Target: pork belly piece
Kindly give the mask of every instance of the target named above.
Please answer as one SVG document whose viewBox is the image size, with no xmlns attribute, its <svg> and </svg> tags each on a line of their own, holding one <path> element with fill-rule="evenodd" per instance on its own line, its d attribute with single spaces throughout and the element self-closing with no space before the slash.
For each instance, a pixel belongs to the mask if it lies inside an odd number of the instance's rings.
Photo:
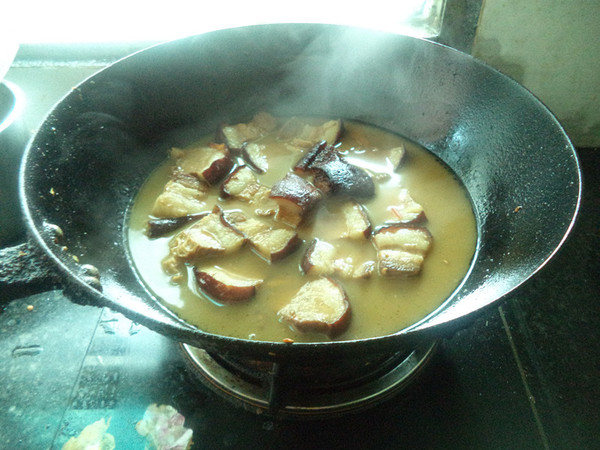
<svg viewBox="0 0 600 450">
<path fill-rule="evenodd" d="M 161 194 L 156 199 L 151 214 L 158 218 L 176 218 L 205 211 L 207 207 L 205 200 L 209 189 L 209 185 L 193 176 L 180 173 L 175 173 L 172 178 L 166 184 Z"/>
<path fill-rule="evenodd" d="M 224 143 L 232 152 L 242 152 L 244 143 L 246 143 L 257 139 L 274 130 L 277 125 L 277 119 L 265 112 L 258 112 L 249 123 L 239 123 L 235 125 L 231 125 L 225 124 L 221 125 L 217 131 L 217 140 Z"/>
<path fill-rule="evenodd" d="M 320 125 L 311 125 L 295 117 L 293 117 L 283 124 L 278 133 L 278 139 L 288 141 L 294 146 L 302 148 L 308 148 L 322 141 L 330 145 L 334 145 L 339 142 L 344 132 L 343 120 L 339 119 L 326 121 Z"/>
<path fill-rule="evenodd" d="M 272 215 L 276 213 L 278 206 L 276 202 L 269 198 L 272 189 L 259 183 L 255 174 L 248 166 L 244 165 L 237 167 L 223 182 L 221 186 L 221 197 L 226 198 L 233 197 L 237 199 L 251 204 L 257 208 L 255 211 L 257 215 Z"/>
<path fill-rule="evenodd" d="M 392 219 L 388 222 L 409 223 L 419 223 L 424 222 L 427 220 L 425 212 L 422 206 L 413 199 L 407 189 L 400 189 L 398 197 L 398 203 L 394 205 L 389 206 L 388 209 L 392 214 Z"/>
<path fill-rule="evenodd" d="M 334 273 L 335 269 L 334 265 L 337 252 L 336 248 L 331 244 L 325 241 L 315 238 L 308 246 L 301 261 L 301 269 L 305 274 L 316 275 L 330 275 Z"/>
<path fill-rule="evenodd" d="M 267 171 L 269 167 L 267 157 L 265 151 L 266 146 L 261 144 L 250 142 L 251 143 L 245 142 L 247 143 L 242 144 L 241 155 L 244 161 L 254 170 L 259 173 L 263 173 Z"/>
<path fill-rule="evenodd" d="M 298 173 L 308 173 L 313 175 L 313 184 L 325 193 L 347 196 L 353 198 L 372 198 L 375 194 L 375 185 L 369 174 L 364 170 L 356 166 L 349 163 L 339 154 L 335 148 L 322 141 L 311 149 L 294 167 L 294 171 Z"/>
<path fill-rule="evenodd" d="M 424 259 L 433 241 L 431 234 L 427 228 L 408 225 L 390 225 L 379 229 L 372 235 L 372 240 L 377 250 L 378 267 L 379 273 L 383 276 L 411 276 L 418 275 L 421 271 Z"/>
<path fill-rule="evenodd" d="M 229 304 L 243 302 L 251 299 L 256 294 L 256 290 L 262 285 L 263 280 L 259 279 L 251 279 L 227 271 L 217 267 L 206 267 L 200 268 L 194 267 L 194 273 L 198 287 L 211 298 L 217 302 Z"/>
<path fill-rule="evenodd" d="M 338 154 L 334 146 L 328 145 L 326 141 L 320 141 L 307 151 L 293 167 L 294 172 L 301 174 L 307 174 L 311 173 L 313 163 L 327 160 L 325 159 L 331 158 L 330 153 Z"/>
<path fill-rule="evenodd" d="M 411 276 L 418 275 L 421 271 L 422 266 L 425 258 L 422 254 L 418 254 L 402 250 L 388 249 L 378 250 L 378 267 L 379 273 L 383 276 Z"/>
<path fill-rule="evenodd" d="M 228 149 L 223 144 L 212 144 L 207 146 L 202 146 L 184 150 L 176 148 L 171 149 L 171 156 L 176 160 L 176 170 L 182 173 L 193 175 L 199 179 L 206 182 L 211 186 L 216 183 L 229 173 L 233 166 L 234 162 Z"/>
<path fill-rule="evenodd" d="M 286 224 L 294 228 L 300 224 L 308 215 L 322 198 L 322 194 L 317 190 L 313 184 L 301 177 L 293 173 L 288 173 L 283 179 L 273 185 L 271 189 L 270 196 L 278 205 L 279 207 L 275 216 L 275 220 Z"/>
<path fill-rule="evenodd" d="M 392 148 L 386 151 L 387 154 L 386 159 L 395 172 L 403 165 L 406 158 L 406 150 L 403 144 L 402 146 Z"/>
<path fill-rule="evenodd" d="M 306 250 L 301 261 L 301 268 L 304 273 L 310 275 L 322 275 L 320 276 L 335 275 L 344 278 L 362 279 L 371 277 L 375 267 L 375 261 L 366 261 L 362 263 L 357 263 L 350 257 L 340 257 L 339 252 L 333 245 L 325 241 L 315 238 L 309 245 Z"/>
<path fill-rule="evenodd" d="M 245 237 L 240 233 L 228 225 L 222 218 L 222 212 L 219 208 L 215 208 L 212 212 L 188 228 L 177 234 L 169 243 L 170 255 L 180 262 L 189 262 L 199 257 L 227 254 L 238 250 L 245 242 Z"/>
<path fill-rule="evenodd" d="M 308 282 L 302 286 L 289 303 L 278 311 L 279 320 L 286 322 L 299 331 L 323 333 L 331 337 L 335 337 L 346 330 L 350 322 L 351 310 L 349 301 L 346 292 L 339 283 L 330 278 L 324 277 Z"/>
<path fill-rule="evenodd" d="M 345 225 L 345 230 L 340 233 L 340 237 L 352 239 L 367 239 L 370 237 L 372 230 L 372 226 L 369 218 L 363 206 L 352 200 L 343 205 L 342 209 Z"/>
<path fill-rule="evenodd" d="M 245 236 L 256 252 L 268 261 L 274 262 L 287 256 L 296 250 L 302 242 L 294 230 L 286 227 L 274 227 L 262 220 L 252 217 L 248 217 L 243 213 L 239 211 L 232 211 L 225 213 L 224 218 L 229 225 Z"/>
<path fill-rule="evenodd" d="M 376 262 L 370 260 L 359 263 L 354 261 L 352 257 L 344 257 L 335 259 L 333 264 L 334 274 L 338 277 L 346 279 L 367 279 L 371 277 L 376 267 Z"/>
<path fill-rule="evenodd" d="M 179 217 L 166 218 L 160 219 L 152 219 L 148 220 L 146 233 L 149 238 L 152 239 L 164 236 L 192 222 L 201 219 L 210 213 L 207 211 L 205 212 L 191 214 Z"/>
</svg>

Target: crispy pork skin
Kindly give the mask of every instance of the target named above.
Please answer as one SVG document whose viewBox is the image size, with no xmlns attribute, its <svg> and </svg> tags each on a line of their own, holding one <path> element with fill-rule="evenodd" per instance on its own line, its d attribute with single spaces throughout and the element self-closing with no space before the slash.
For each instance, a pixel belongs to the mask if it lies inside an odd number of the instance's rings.
<svg viewBox="0 0 600 450">
<path fill-rule="evenodd" d="M 331 337 L 338 335 L 347 329 L 350 321 L 351 309 L 346 293 L 340 284 L 330 278 L 324 277 L 308 282 L 302 286 L 289 303 L 278 311 L 279 320 L 286 322 L 299 331 L 323 333 Z"/>
<path fill-rule="evenodd" d="M 433 239 L 430 232 L 425 227 L 421 227 L 408 225 L 390 225 L 378 229 L 373 235 L 372 239 L 377 251 L 378 265 L 379 273 L 383 276 L 414 276 L 421 272 L 424 259 L 432 243 Z"/>
<path fill-rule="evenodd" d="M 258 288 L 262 284 L 263 280 L 259 279 L 251 279 L 234 274 L 217 267 L 211 267 L 197 268 L 194 268 L 194 274 L 199 288 L 215 301 L 222 303 L 237 303 L 247 301 L 254 297 Z"/>
<path fill-rule="evenodd" d="M 301 177 L 293 173 L 288 173 L 284 178 L 272 186 L 270 194 L 270 198 L 276 201 L 279 206 L 278 210 L 274 219 L 293 227 L 298 226 L 307 216 L 310 212 L 321 199 L 322 195 L 313 184 Z"/>
<path fill-rule="evenodd" d="M 229 225 L 245 236 L 256 252 L 268 261 L 274 262 L 287 256 L 296 250 L 301 245 L 302 241 L 293 229 L 286 227 L 277 227 L 257 218 L 247 216 L 243 213 L 238 211 L 225 212 L 224 219 Z"/>
<path fill-rule="evenodd" d="M 152 215 L 158 218 L 171 218 L 180 217 L 205 211 L 207 207 L 205 200 L 208 194 L 209 187 L 207 183 L 199 180 L 194 176 L 181 173 L 175 173 L 171 179 L 166 184 L 162 192 L 156 199 L 152 211 Z"/>
</svg>

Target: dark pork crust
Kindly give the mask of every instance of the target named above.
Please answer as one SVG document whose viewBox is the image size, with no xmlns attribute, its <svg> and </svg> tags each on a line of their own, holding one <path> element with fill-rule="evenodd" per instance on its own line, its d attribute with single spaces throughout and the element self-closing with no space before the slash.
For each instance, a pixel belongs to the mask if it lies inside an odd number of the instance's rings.
<svg viewBox="0 0 600 450">
<path fill-rule="evenodd" d="M 333 146 L 329 146 L 324 140 L 311 149 L 306 155 L 302 157 L 294 167 L 294 171 L 298 173 L 308 173 L 314 176 L 314 185 L 325 193 L 329 193 L 335 195 L 344 195 L 353 198 L 372 198 L 375 194 L 375 186 L 373 181 L 367 172 L 362 169 L 347 162 L 337 151 Z"/>
</svg>

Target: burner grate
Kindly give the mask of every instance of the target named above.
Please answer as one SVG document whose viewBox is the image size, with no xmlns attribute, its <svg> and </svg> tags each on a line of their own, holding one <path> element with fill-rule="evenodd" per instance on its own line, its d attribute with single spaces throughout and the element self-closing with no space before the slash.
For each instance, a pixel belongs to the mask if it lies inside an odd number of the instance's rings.
<svg viewBox="0 0 600 450">
<path fill-rule="evenodd" d="M 316 419 L 363 411 L 392 397 L 410 385 L 431 358 L 437 347 L 437 341 L 419 346 L 410 352 L 404 352 L 362 360 L 343 361 L 325 365 L 301 365 L 292 363 L 261 361 L 250 359 L 223 357 L 186 344 L 180 345 L 190 366 L 203 384 L 224 398 L 257 414 L 267 414 L 278 418 L 299 419 Z"/>
</svg>

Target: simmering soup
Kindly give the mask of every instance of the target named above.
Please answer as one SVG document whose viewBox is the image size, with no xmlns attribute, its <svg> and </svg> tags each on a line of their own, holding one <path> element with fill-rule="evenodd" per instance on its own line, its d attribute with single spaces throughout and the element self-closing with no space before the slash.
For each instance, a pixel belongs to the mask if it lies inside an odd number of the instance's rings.
<svg viewBox="0 0 600 450">
<path fill-rule="evenodd" d="M 455 290 L 467 272 L 476 247 L 476 223 L 467 192 L 450 170 L 428 151 L 406 139 L 376 127 L 353 121 L 306 119 L 279 119 L 260 112 L 248 123 L 222 126 L 216 135 L 208 136 L 188 147 L 170 149 L 166 161 L 151 174 L 139 192 L 130 211 L 128 234 L 130 255 L 141 279 L 163 304 L 182 319 L 207 332 L 240 338 L 273 341 L 292 340 L 298 342 L 356 339 L 386 335 L 402 330 L 434 311 Z"/>
</svg>

